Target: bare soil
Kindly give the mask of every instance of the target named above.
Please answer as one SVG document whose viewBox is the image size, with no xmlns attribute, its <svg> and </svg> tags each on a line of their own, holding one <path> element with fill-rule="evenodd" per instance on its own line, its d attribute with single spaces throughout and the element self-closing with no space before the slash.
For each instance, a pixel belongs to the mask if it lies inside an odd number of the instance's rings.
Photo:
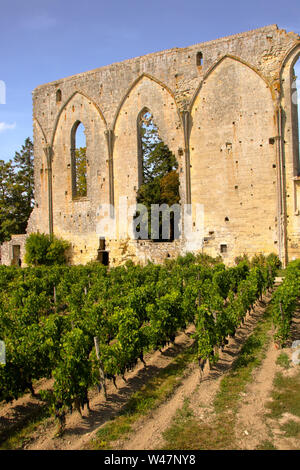
<svg viewBox="0 0 300 470">
<path fill-rule="evenodd" d="M 178 409 L 182 408 L 185 399 L 190 399 L 190 407 L 193 411 L 201 420 L 210 419 L 213 412 L 213 401 L 216 393 L 219 388 L 219 384 L 222 377 L 231 367 L 237 357 L 242 346 L 248 337 L 253 331 L 258 321 L 264 313 L 267 304 L 272 296 L 268 294 L 264 297 L 263 302 L 257 302 L 255 309 L 245 322 L 237 331 L 235 337 L 231 339 L 229 343 L 221 354 L 218 363 L 209 370 L 207 368 L 201 382 L 198 365 L 194 364 L 190 366 L 190 374 L 186 377 L 170 399 L 159 407 L 149 416 L 138 421 L 134 427 L 131 437 L 123 442 L 118 441 L 115 446 L 116 449 L 136 450 L 151 450 L 163 447 L 164 442 L 162 434 L 170 425 Z"/>
<path fill-rule="evenodd" d="M 44 390 L 51 389 L 54 380 L 43 379 L 36 383 L 34 387 L 35 394 L 34 398 L 30 393 L 25 394 L 17 400 L 9 403 L 2 403 L 0 406 L 0 440 L 5 437 L 5 434 L 9 433 L 21 428 L 31 419 L 40 414 L 45 403 L 40 398 L 39 391 Z"/>
<path fill-rule="evenodd" d="M 54 437 L 56 429 L 56 425 L 51 417 L 47 422 L 37 429 L 35 433 L 30 437 L 30 442 L 26 445 L 25 449 L 38 449 L 42 450 L 55 449 L 82 449 L 87 442 L 92 438 L 101 425 L 114 418 L 122 409 L 132 394 L 136 391 L 140 389 L 142 385 L 164 368 L 181 352 L 193 343 L 190 335 L 193 328 L 189 328 L 185 333 L 182 333 L 176 337 L 175 344 L 165 347 L 161 353 L 157 351 L 151 354 L 145 355 L 146 369 L 142 363 L 138 364 L 134 370 L 126 374 L 126 384 L 121 378 L 117 378 L 117 390 L 110 381 L 107 385 L 107 391 L 108 397 L 106 402 L 104 399 L 102 393 L 98 393 L 96 389 L 89 393 L 91 413 L 84 409 L 82 418 L 77 411 L 67 416 L 66 429 L 62 437 Z"/>
<path fill-rule="evenodd" d="M 271 393 L 273 389 L 273 383 L 276 373 L 280 372 L 284 376 L 288 376 L 292 377 L 299 372 L 299 367 L 291 361 L 288 370 L 275 363 L 280 353 L 284 352 L 291 360 L 294 349 L 291 348 L 293 340 L 300 339 L 300 308 L 297 308 L 293 318 L 291 337 L 287 347 L 279 351 L 272 340 L 264 360 L 260 368 L 256 371 L 252 382 L 247 388 L 242 405 L 239 410 L 236 429 L 236 435 L 238 444 L 241 449 L 255 449 L 263 442 L 273 440 L 275 447 L 279 450 L 288 450 L 299 449 L 300 442 L 292 438 L 285 438 L 282 434 L 280 427 L 283 423 L 291 419 L 295 421 L 300 421 L 296 416 L 286 413 L 278 421 L 268 418 L 268 412 L 265 405 L 271 401 Z M 270 334 L 274 333 L 271 330 Z"/>
<path fill-rule="evenodd" d="M 185 399 L 189 398 L 194 414 L 202 420 L 209 420 L 213 412 L 213 402 L 222 377 L 231 367 L 245 341 L 253 331 L 258 321 L 262 316 L 272 296 L 268 293 L 261 302 L 257 302 L 254 310 L 227 345 L 221 354 L 218 363 L 210 370 L 206 369 L 201 381 L 198 366 L 194 363 L 190 364 L 172 396 L 160 406 L 136 422 L 131 433 L 123 440 L 115 442 L 114 449 L 143 449 L 150 450 L 162 447 L 164 442 L 162 434 L 170 425 L 178 409 L 182 408 Z M 146 356 L 147 368 L 140 363 L 133 371 L 126 375 L 126 384 L 121 378 L 117 379 L 117 391 L 111 382 L 107 385 L 108 399 L 104 401 L 103 395 L 94 390 L 89 393 L 91 412 L 84 411 L 82 418 L 77 411 L 71 415 L 67 415 L 66 430 L 62 437 L 55 438 L 56 425 L 53 418 L 46 419 L 28 439 L 25 449 L 64 449 L 68 450 L 82 449 L 95 435 L 98 429 L 110 420 L 117 416 L 133 393 L 141 388 L 141 386 L 163 369 L 181 352 L 192 344 L 191 334 L 192 328 L 177 336 L 175 344 L 167 347 L 161 353 L 157 351 Z M 274 428 L 275 444 L 278 449 L 295 448 L 299 443 L 281 436 L 279 428 L 282 420 L 290 418 L 284 415 L 280 423 L 271 423 L 266 420 L 265 404 L 269 400 L 276 371 L 284 372 L 282 368 L 275 362 L 280 352 L 271 341 L 262 365 L 254 371 L 254 379 L 248 386 L 243 396 L 237 417 L 235 432 L 238 448 L 245 449 L 253 449 L 262 442 L 270 438 L 270 425 Z M 32 413 L 38 412 L 43 404 L 38 398 L 33 398 L 28 394 L 19 400 L 0 408 L 0 428 L 10 429 Z M 293 339 L 300 339 L 300 312 L 298 312 L 293 325 Z M 40 387 L 45 388 L 51 386 L 51 381 L 41 381 Z M 294 366 L 283 373 L 294 374 Z M 291 356 L 292 352 L 290 347 L 283 350 Z"/>
</svg>

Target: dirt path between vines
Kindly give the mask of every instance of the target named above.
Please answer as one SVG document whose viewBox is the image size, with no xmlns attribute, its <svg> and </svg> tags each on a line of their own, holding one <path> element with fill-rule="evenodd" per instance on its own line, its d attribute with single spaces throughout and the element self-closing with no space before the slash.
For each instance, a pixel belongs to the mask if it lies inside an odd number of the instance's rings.
<svg viewBox="0 0 300 470">
<path fill-rule="evenodd" d="M 66 425 L 66 429 L 62 437 L 58 438 L 54 438 L 56 427 L 53 418 L 49 419 L 34 432 L 30 437 L 30 441 L 24 448 L 32 450 L 37 449 L 41 450 L 62 449 L 82 449 L 87 442 L 92 438 L 101 425 L 114 418 L 122 409 L 132 394 L 136 391 L 140 389 L 142 385 L 164 368 L 180 353 L 193 343 L 193 339 L 191 337 L 192 327 L 185 332 L 176 337 L 175 344 L 165 347 L 161 353 L 157 351 L 151 354 L 144 355 L 147 365 L 146 369 L 142 363 L 138 363 L 134 370 L 126 374 L 126 384 L 119 376 L 116 381 L 118 388 L 117 390 L 111 382 L 107 382 L 107 401 L 104 401 L 102 393 L 98 393 L 96 389 L 89 393 L 91 413 L 84 409 L 82 418 L 77 411 L 67 415 Z"/>
<path fill-rule="evenodd" d="M 243 402 L 237 417 L 236 434 L 237 441 L 240 449 L 247 450 L 252 450 L 264 442 L 273 440 L 275 445 L 278 450 L 288 450 L 299 449 L 300 442 L 290 438 L 285 438 L 280 430 L 280 425 L 291 418 L 295 421 L 300 421 L 299 418 L 285 412 L 280 420 L 276 421 L 267 417 L 266 403 L 271 402 L 271 393 L 274 387 L 273 383 L 275 376 L 278 372 L 285 377 L 293 377 L 300 368 L 291 361 L 288 369 L 284 369 L 276 363 L 277 358 L 283 351 L 291 360 L 294 349 L 291 348 L 292 340 L 300 340 L 300 304 L 293 317 L 292 330 L 292 334 L 288 347 L 281 350 L 276 349 L 273 340 L 270 344 L 264 360 L 261 366 L 255 373 L 253 382 L 247 388 Z"/>
<path fill-rule="evenodd" d="M 243 393 L 243 397 L 236 420 L 236 427 L 235 431 L 237 447 L 244 450 L 252 450 L 265 441 L 269 440 L 269 433 L 266 421 L 264 418 L 266 409 L 265 404 L 269 399 L 273 386 L 273 381 L 276 373 L 280 368 L 280 366 L 276 366 L 276 362 L 279 352 L 275 347 L 274 343 L 272 340 L 267 351 L 266 356 L 259 368 L 254 371 L 253 380 L 247 387 L 246 391 Z M 268 335 L 272 335 L 271 330 Z"/>
<path fill-rule="evenodd" d="M 223 375 L 229 370 L 237 357 L 242 346 L 254 329 L 265 310 L 266 306 L 270 300 L 272 295 L 268 294 L 263 298 L 264 302 L 258 302 L 253 313 L 247 317 L 246 321 L 237 331 L 235 336 L 225 348 L 217 364 L 210 371 L 206 370 L 202 381 L 199 380 L 199 369 L 195 363 L 190 369 L 190 373 L 168 401 L 164 403 L 149 416 L 140 420 L 136 424 L 128 440 L 117 442 L 114 448 L 128 450 L 150 450 L 162 448 L 164 441 L 162 434 L 170 425 L 174 417 L 177 410 L 182 408 L 185 399 L 189 399 L 195 415 L 197 413 L 202 420 L 204 418 L 203 413 L 208 417 L 213 411 L 213 401 Z M 192 404 L 197 402 L 195 408 Z"/>
<path fill-rule="evenodd" d="M 182 333 L 177 336 L 175 345 L 165 347 L 162 354 L 158 351 L 144 356 L 148 366 L 146 370 L 141 363 L 131 372 L 126 374 L 127 384 L 121 379 L 117 377 L 117 385 L 119 389 L 120 400 L 117 400 L 118 392 L 111 383 L 107 383 L 108 402 L 104 403 L 103 396 L 94 390 L 89 392 L 90 406 L 93 411 L 91 415 L 96 411 L 105 416 L 105 419 L 110 419 L 107 412 L 114 401 L 120 405 L 116 410 L 115 404 L 113 408 L 116 412 L 125 403 L 130 394 L 137 390 L 143 382 L 147 380 L 169 364 L 173 358 L 192 343 L 190 336 L 192 328 L 189 328 L 186 333 Z M 43 390 L 51 389 L 53 385 L 53 379 L 42 379 L 34 385 L 35 397 L 28 393 L 10 403 L 0 405 L 0 440 L 7 433 L 23 427 L 28 421 L 41 413 L 41 409 L 45 407 L 45 403 L 40 399 L 39 392 Z M 94 425 L 98 427 L 103 421 L 100 416 L 95 415 L 95 418 L 89 417 L 88 422 L 83 421 L 83 429 L 90 426 L 94 430 Z M 67 417 L 67 428 L 77 426 L 78 419 L 81 420 L 80 416 L 76 412 L 72 415 Z M 41 427 L 43 435 L 46 431 L 51 438 L 51 421 L 53 425 L 53 420 L 49 419 Z M 84 420 L 87 415 L 84 411 Z M 53 435 L 55 431 L 53 426 Z M 67 430 L 65 434 L 69 434 Z"/>
<path fill-rule="evenodd" d="M 141 363 L 130 373 L 126 375 L 127 380 L 125 384 L 121 378 L 117 379 L 118 391 L 110 382 L 107 387 L 108 397 L 106 403 L 103 399 L 103 395 L 94 390 L 89 393 L 91 412 L 84 411 L 82 418 L 76 411 L 71 415 L 67 415 L 66 430 L 63 436 L 59 438 L 54 438 L 56 427 L 53 418 L 46 419 L 28 439 L 25 449 L 37 449 L 41 450 L 62 449 L 68 450 L 81 449 L 94 437 L 98 429 L 107 422 L 117 416 L 132 394 L 151 378 L 168 365 L 176 356 L 194 342 L 190 336 L 192 328 L 185 333 L 181 333 L 176 339 L 176 344 L 165 348 L 162 353 L 158 352 L 146 355 L 147 369 Z M 270 300 L 271 295 L 267 294 L 264 298 L 264 302 L 257 302 L 255 309 L 245 322 L 237 331 L 235 337 L 229 342 L 216 365 L 210 371 L 206 371 L 204 378 L 200 384 L 199 377 L 199 371 L 196 364 L 191 364 L 187 369 L 181 383 L 170 398 L 160 406 L 134 424 L 133 431 L 126 440 L 115 442 L 115 449 L 143 449 L 150 450 L 161 447 L 163 443 L 162 433 L 170 424 L 177 410 L 182 407 L 185 398 L 197 399 L 197 404 L 204 408 L 197 407 L 199 413 L 210 414 L 213 409 L 212 403 L 222 377 L 231 367 L 245 341 L 252 332 Z M 0 410 L 0 416 L 5 415 L 6 406 Z M 19 400 L 12 407 L 17 410 L 20 405 Z M 30 402 L 35 399 L 30 398 Z M 245 427 L 244 423 L 240 426 Z"/>
<path fill-rule="evenodd" d="M 32 397 L 29 393 L 25 394 L 17 400 L 0 406 L 0 442 L 5 437 L 5 433 L 11 432 L 24 426 L 27 421 L 39 415 L 43 406 L 45 406 L 43 401 L 39 398 L 39 391 L 44 390 L 51 389 L 53 383 L 53 379 L 48 380 L 46 379 L 42 379 L 35 384 L 34 388 L 36 396 Z"/>
</svg>

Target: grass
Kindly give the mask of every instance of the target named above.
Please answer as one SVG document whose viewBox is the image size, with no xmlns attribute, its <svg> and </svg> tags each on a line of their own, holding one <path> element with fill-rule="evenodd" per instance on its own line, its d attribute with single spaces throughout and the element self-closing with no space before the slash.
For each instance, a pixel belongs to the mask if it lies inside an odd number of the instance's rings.
<svg viewBox="0 0 300 470">
<path fill-rule="evenodd" d="M 192 346 L 184 352 L 180 354 L 167 366 L 145 384 L 137 392 L 133 393 L 129 400 L 120 413 L 115 419 L 107 423 L 98 430 L 95 438 L 88 444 L 88 448 L 96 450 L 105 449 L 111 449 L 114 442 L 120 439 L 126 439 L 132 430 L 132 426 L 141 416 L 145 415 L 165 401 L 174 391 L 181 382 L 185 371 L 189 363 L 193 362 L 195 355 L 195 346 Z"/>
<path fill-rule="evenodd" d="M 111 443 L 127 435 L 131 430 L 132 424 L 142 415 L 147 413 L 154 407 L 166 400 L 181 382 L 177 379 L 183 375 L 188 364 L 194 360 L 196 347 L 192 346 L 185 351 L 177 356 L 166 368 L 159 372 L 157 376 L 151 379 L 139 390 L 133 394 L 123 409 L 121 414 L 114 420 L 101 427 L 97 434 L 97 438 L 92 444 L 92 448 L 98 449 L 110 448 Z M 42 407 L 34 416 L 30 416 L 19 425 L 8 431 L 0 433 L 0 450 L 22 449 L 31 439 L 30 437 L 35 431 L 50 415 L 48 407 Z"/>
<path fill-rule="evenodd" d="M 199 431 L 199 424 L 195 417 L 193 412 L 189 406 L 189 400 L 185 399 L 183 407 L 177 411 L 174 420 L 173 425 L 162 434 L 167 444 L 168 445 L 164 448 L 169 450 L 186 449 L 194 449 L 194 445 L 195 439 Z"/>
<path fill-rule="evenodd" d="M 89 448 L 94 450 L 103 449 L 110 449 L 112 442 L 122 438 L 126 435 L 131 431 L 131 427 L 134 421 L 133 417 L 123 415 L 108 423 L 105 426 L 101 427 L 97 433 L 97 437 L 90 443 Z"/>
<path fill-rule="evenodd" d="M 289 437 L 300 438 L 300 423 L 295 421 L 291 419 L 282 425 L 280 429 L 285 432 L 284 433 L 285 437 Z"/>
<path fill-rule="evenodd" d="M 201 421 L 193 415 L 191 410 L 187 408 L 187 404 L 177 413 L 172 424 L 163 434 L 165 440 L 164 449 L 198 450 L 219 450 L 232 449 L 236 448 L 234 431 L 235 425 L 235 419 L 242 393 L 245 389 L 247 384 L 253 380 L 253 372 L 263 361 L 271 336 L 267 334 L 271 327 L 272 322 L 270 310 L 268 306 L 263 317 L 258 323 L 255 329 L 246 341 L 242 348 L 238 357 L 229 373 L 224 376 L 220 383 L 220 387 L 213 404 L 215 413 L 213 417 L 210 421 L 205 423 Z"/>
<path fill-rule="evenodd" d="M 271 395 L 271 400 L 265 405 L 268 412 L 265 417 L 274 420 L 278 422 L 285 413 L 300 418 L 300 368 L 296 373 L 296 375 L 291 377 L 285 377 L 280 371 L 276 375 L 273 384 L 273 389 Z M 293 438 L 300 439 L 300 422 L 291 418 L 289 420 L 279 426 L 284 438 Z M 271 426 L 269 422 L 269 427 Z"/>
<path fill-rule="evenodd" d="M 285 369 L 289 369 L 290 367 L 290 360 L 287 354 L 283 352 L 281 352 L 276 361 L 276 364 L 280 366 Z"/>
<path fill-rule="evenodd" d="M 30 417 L 24 422 L 17 427 L 9 431 L 3 433 L 3 440 L 1 437 L 0 446 L 0 450 L 14 450 L 23 449 L 26 444 L 30 441 L 30 436 L 42 423 L 46 419 L 50 417 L 50 413 L 48 407 L 44 407 L 34 416 Z"/>
<path fill-rule="evenodd" d="M 255 450 L 277 450 L 276 446 L 270 441 L 268 440 L 264 440 L 257 446 Z"/>
<path fill-rule="evenodd" d="M 267 409 L 269 410 L 268 417 L 274 419 L 279 419 L 285 413 L 289 413 L 296 416 L 300 418 L 300 368 L 298 372 L 294 377 L 286 377 L 280 372 L 276 374 L 274 381 L 274 388 L 271 395 L 272 400 L 266 404 Z"/>
</svg>

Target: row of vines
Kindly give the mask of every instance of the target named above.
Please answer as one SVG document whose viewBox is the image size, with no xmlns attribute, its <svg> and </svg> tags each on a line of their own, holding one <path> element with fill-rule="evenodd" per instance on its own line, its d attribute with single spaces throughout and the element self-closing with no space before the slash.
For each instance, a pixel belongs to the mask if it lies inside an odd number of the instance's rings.
<svg viewBox="0 0 300 470">
<path fill-rule="evenodd" d="M 286 269 L 284 275 L 284 279 L 281 285 L 276 290 L 272 299 L 272 312 L 273 322 L 275 329 L 274 339 L 280 347 L 285 346 L 291 335 L 291 326 L 293 317 L 300 294 L 300 260 L 295 260 L 290 263 Z"/>
<path fill-rule="evenodd" d="M 12 267 L 0 267 L 0 340 L 4 341 L 6 350 L 6 362 L 0 366 L 0 402 L 16 399 L 29 389 L 33 395 L 36 381 L 43 378 L 54 378 L 53 388 L 42 395 L 56 415 L 62 420 L 67 410 L 75 406 L 78 410 L 88 403 L 88 391 L 92 386 L 105 387 L 101 374 L 115 382 L 116 376 L 123 376 L 137 364 L 138 360 L 144 361 L 145 352 L 161 349 L 174 340 L 179 331 L 185 330 L 189 324 L 194 323 L 199 365 L 208 360 L 213 363 L 218 357 L 218 348 L 223 347 L 229 336 L 234 336 L 236 329 L 264 291 L 272 287 L 279 260 L 274 256 L 254 258 L 251 263 L 245 260 L 231 268 L 227 268 L 218 260 L 189 254 L 174 260 L 169 260 L 163 265 L 149 264 L 143 267 L 131 264 L 111 269 L 98 264 L 69 267 L 41 267 L 20 269 Z"/>
</svg>

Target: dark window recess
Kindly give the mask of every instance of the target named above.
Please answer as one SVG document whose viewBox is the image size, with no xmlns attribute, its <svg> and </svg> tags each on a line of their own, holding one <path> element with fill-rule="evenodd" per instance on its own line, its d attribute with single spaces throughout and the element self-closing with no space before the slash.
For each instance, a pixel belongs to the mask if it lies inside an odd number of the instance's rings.
<svg viewBox="0 0 300 470">
<path fill-rule="evenodd" d="M 101 237 L 99 241 L 99 246 L 100 250 L 105 250 L 105 238 L 103 238 Z"/>
<path fill-rule="evenodd" d="M 227 245 L 225 244 L 221 244 L 220 247 L 220 252 L 223 253 L 227 253 Z"/>
<path fill-rule="evenodd" d="M 104 237 L 100 237 L 99 242 L 98 256 L 97 257 L 98 262 L 99 262 L 104 265 L 107 266 L 109 265 L 109 255 L 108 251 L 105 250 L 106 246 L 105 245 L 105 239 Z"/>
<path fill-rule="evenodd" d="M 98 261 L 105 266 L 109 266 L 109 253 L 106 251 L 102 251 L 98 250 Z"/>
<path fill-rule="evenodd" d="M 62 101 L 62 93 L 60 89 L 59 88 L 56 92 L 56 103 L 58 103 Z"/>
<path fill-rule="evenodd" d="M 229 218 L 227 217 L 225 217 L 225 222 L 228 222 L 229 220 Z"/>
<path fill-rule="evenodd" d="M 12 248 L 12 260 L 11 264 L 15 266 L 21 266 L 21 258 L 20 254 L 21 250 L 21 246 L 19 245 L 13 245 Z"/>
<path fill-rule="evenodd" d="M 202 52 L 197 52 L 196 59 L 196 63 L 197 67 L 202 67 L 203 63 L 203 56 Z"/>
</svg>

